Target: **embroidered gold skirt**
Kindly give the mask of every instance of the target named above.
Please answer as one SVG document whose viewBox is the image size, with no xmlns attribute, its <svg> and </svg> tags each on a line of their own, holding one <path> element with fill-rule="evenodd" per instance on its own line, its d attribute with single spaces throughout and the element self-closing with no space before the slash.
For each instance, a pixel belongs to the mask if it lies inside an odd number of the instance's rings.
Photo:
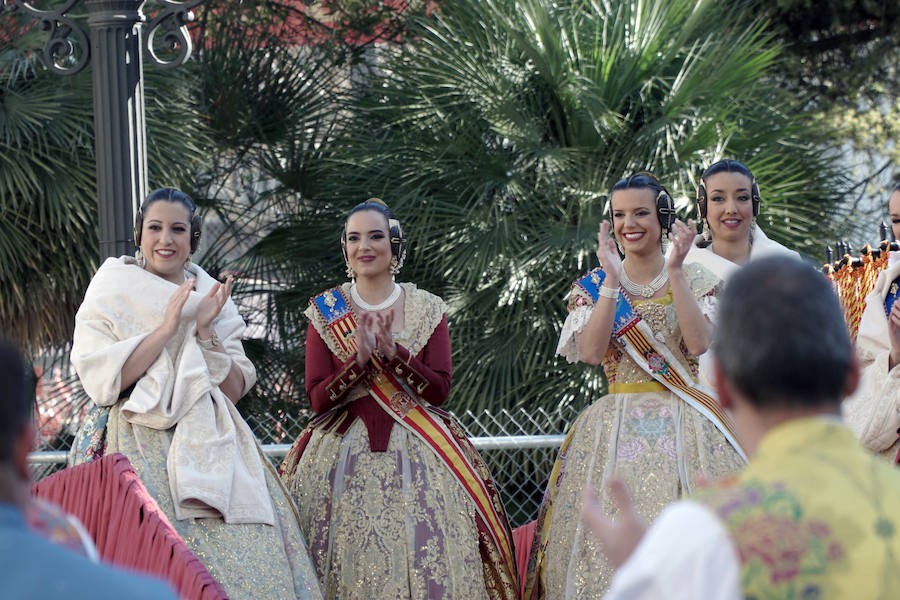
<svg viewBox="0 0 900 600">
<path fill-rule="evenodd" d="M 650 522 L 657 516 L 665 505 L 691 492 L 698 478 L 713 479 L 741 470 L 744 460 L 708 419 L 667 390 L 606 395 L 584 410 L 570 429 L 561 451 L 540 512 L 529 567 L 527 597 L 561 600 L 600 598 L 609 586 L 612 570 L 602 553 L 592 532 L 585 530 L 580 517 L 582 491 L 588 483 L 596 488 L 606 514 L 615 516 L 616 508 L 605 483 L 615 474 L 626 482 L 637 510 Z"/>
<path fill-rule="evenodd" d="M 393 426 L 386 452 L 371 452 L 367 430 L 359 419 L 342 435 L 317 429 L 312 430 L 295 469 L 286 482 L 299 506 L 302 526 L 310 543 L 310 552 L 326 598 L 346 600 L 399 599 L 461 600 L 515 597 L 515 582 L 505 581 L 502 595 L 487 591 L 499 582 L 489 581 L 490 561 L 501 557 L 482 557 L 475 505 L 444 463 L 420 440 L 400 426 Z"/>
<path fill-rule="evenodd" d="M 227 524 L 220 518 L 175 520 L 166 466 L 171 433 L 131 424 L 121 417 L 118 405 L 110 410 L 106 433 L 107 453 L 120 452 L 128 457 L 144 485 L 157 502 L 179 534 L 233 600 L 316 600 L 322 597 L 297 517 L 296 509 L 273 467 L 265 460 L 266 480 L 276 517 L 276 525 L 256 524 Z"/>
</svg>

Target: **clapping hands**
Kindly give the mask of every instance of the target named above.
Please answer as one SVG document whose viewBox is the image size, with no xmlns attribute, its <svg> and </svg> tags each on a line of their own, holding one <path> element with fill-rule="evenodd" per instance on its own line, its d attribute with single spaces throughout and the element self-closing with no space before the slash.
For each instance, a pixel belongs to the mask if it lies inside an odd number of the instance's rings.
<svg viewBox="0 0 900 600">
<path fill-rule="evenodd" d="M 607 275 L 612 277 L 615 282 L 618 282 L 622 269 L 622 260 L 618 252 L 614 238 L 610 236 L 610 223 L 604 220 L 601 224 L 597 237 L 598 243 L 598 248 L 596 254 L 602 268 Z"/>
<path fill-rule="evenodd" d="M 229 275 L 225 284 L 217 282 L 201 300 L 197 309 L 197 325 L 198 331 L 207 331 L 210 327 L 213 321 L 220 313 L 224 305 L 230 296 L 233 285 L 233 277 Z"/>
<path fill-rule="evenodd" d="M 370 360 L 372 353 L 376 350 L 389 361 L 395 357 L 397 352 L 396 345 L 393 340 L 393 336 L 391 331 L 393 323 L 393 311 L 384 312 L 364 311 L 361 315 L 356 334 L 357 344 L 357 364 L 362 367 Z"/>
<path fill-rule="evenodd" d="M 667 268 L 670 270 L 681 268 L 685 258 L 693 245 L 697 237 L 694 221 L 690 219 L 687 224 L 677 219 L 673 224 L 669 238 L 672 243 L 672 248 L 667 260 Z"/>
<path fill-rule="evenodd" d="M 212 332 L 212 323 L 219 314 L 230 296 L 233 285 L 233 278 L 230 274 L 225 283 L 216 282 L 207 294 L 203 296 L 197 306 L 196 316 L 197 332 L 202 339 L 210 339 Z M 181 321 L 183 309 L 196 285 L 196 280 L 188 277 L 176 290 L 169 299 L 166 307 L 162 326 L 169 338 L 175 335 Z"/>
</svg>

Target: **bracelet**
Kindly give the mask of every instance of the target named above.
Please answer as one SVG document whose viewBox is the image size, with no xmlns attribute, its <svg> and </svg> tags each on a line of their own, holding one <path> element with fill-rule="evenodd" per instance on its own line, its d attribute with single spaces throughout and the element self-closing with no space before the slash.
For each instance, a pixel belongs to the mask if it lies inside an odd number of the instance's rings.
<svg viewBox="0 0 900 600">
<path fill-rule="evenodd" d="M 213 330 L 210 339 L 205 340 L 201 339 L 197 335 L 197 341 L 201 348 L 208 350 L 212 350 L 220 345 L 220 340 L 215 330 Z"/>
<path fill-rule="evenodd" d="M 618 288 L 609 288 L 601 285 L 598 289 L 598 295 L 601 297 L 607 298 L 615 300 L 618 298 L 619 292 Z"/>
</svg>

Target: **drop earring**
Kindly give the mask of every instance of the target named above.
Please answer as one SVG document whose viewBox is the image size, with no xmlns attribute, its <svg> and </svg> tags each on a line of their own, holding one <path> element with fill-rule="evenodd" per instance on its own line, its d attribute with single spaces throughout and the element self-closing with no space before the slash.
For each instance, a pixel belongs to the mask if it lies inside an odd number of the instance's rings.
<svg viewBox="0 0 900 600">
<path fill-rule="evenodd" d="M 146 263 L 146 259 L 143 254 L 140 248 L 138 248 L 135 253 L 135 259 L 137 264 L 141 269 L 145 268 Z"/>
</svg>

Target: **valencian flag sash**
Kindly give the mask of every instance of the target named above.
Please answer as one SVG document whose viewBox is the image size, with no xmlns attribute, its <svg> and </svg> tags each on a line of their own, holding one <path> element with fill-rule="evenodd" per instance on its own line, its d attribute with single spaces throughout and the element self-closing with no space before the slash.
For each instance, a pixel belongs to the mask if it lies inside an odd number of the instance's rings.
<svg viewBox="0 0 900 600">
<path fill-rule="evenodd" d="M 894 304 L 900 294 L 898 291 L 898 286 L 900 286 L 900 276 L 892 282 L 892 283 L 889 287 L 888 292 L 885 298 L 885 313 L 888 318 L 890 318 L 890 314 Z"/>
<path fill-rule="evenodd" d="M 397 377 L 379 357 L 373 353 L 371 360 L 377 371 L 370 381 L 369 392 L 384 410 L 406 429 L 425 443 L 448 468 L 474 503 L 476 509 L 487 527 L 495 546 L 501 553 L 509 573 L 515 581 L 516 570 L 513 545 L 502 518 L 492 503 L 490 494 L 483 479 L 467 458 L 454 437 L 443 422 L 435 417 L 416 400 L 417 396 L 401 378 Z M 314 298 L 315 305 L 344 355 L 338 357 L 345 361 L 356 352 L 357 346 L 354 334 L 358 325 L 346 299 L 339 288 L 333 288 Z"/>
<path fill-rule="evenodd" d="M 653 378 L 710 420 L 746 462 L 746 454 L 735 436 L 733 423 L 730 417 L 721 407 L 711 391 L 698 384 L 688 370 L 676 360 L 669 349 L 663 344 L 658 344 L 649 326 L 633 308 L 620 288 L 617 298 L 612 332 L 616 340 L 636 363 Z M 590 295 L 596 304 L 599 297 L 599 289 L 605 277 L 603 270 L 597 267 L 575 283 Z"/>
</svg>

